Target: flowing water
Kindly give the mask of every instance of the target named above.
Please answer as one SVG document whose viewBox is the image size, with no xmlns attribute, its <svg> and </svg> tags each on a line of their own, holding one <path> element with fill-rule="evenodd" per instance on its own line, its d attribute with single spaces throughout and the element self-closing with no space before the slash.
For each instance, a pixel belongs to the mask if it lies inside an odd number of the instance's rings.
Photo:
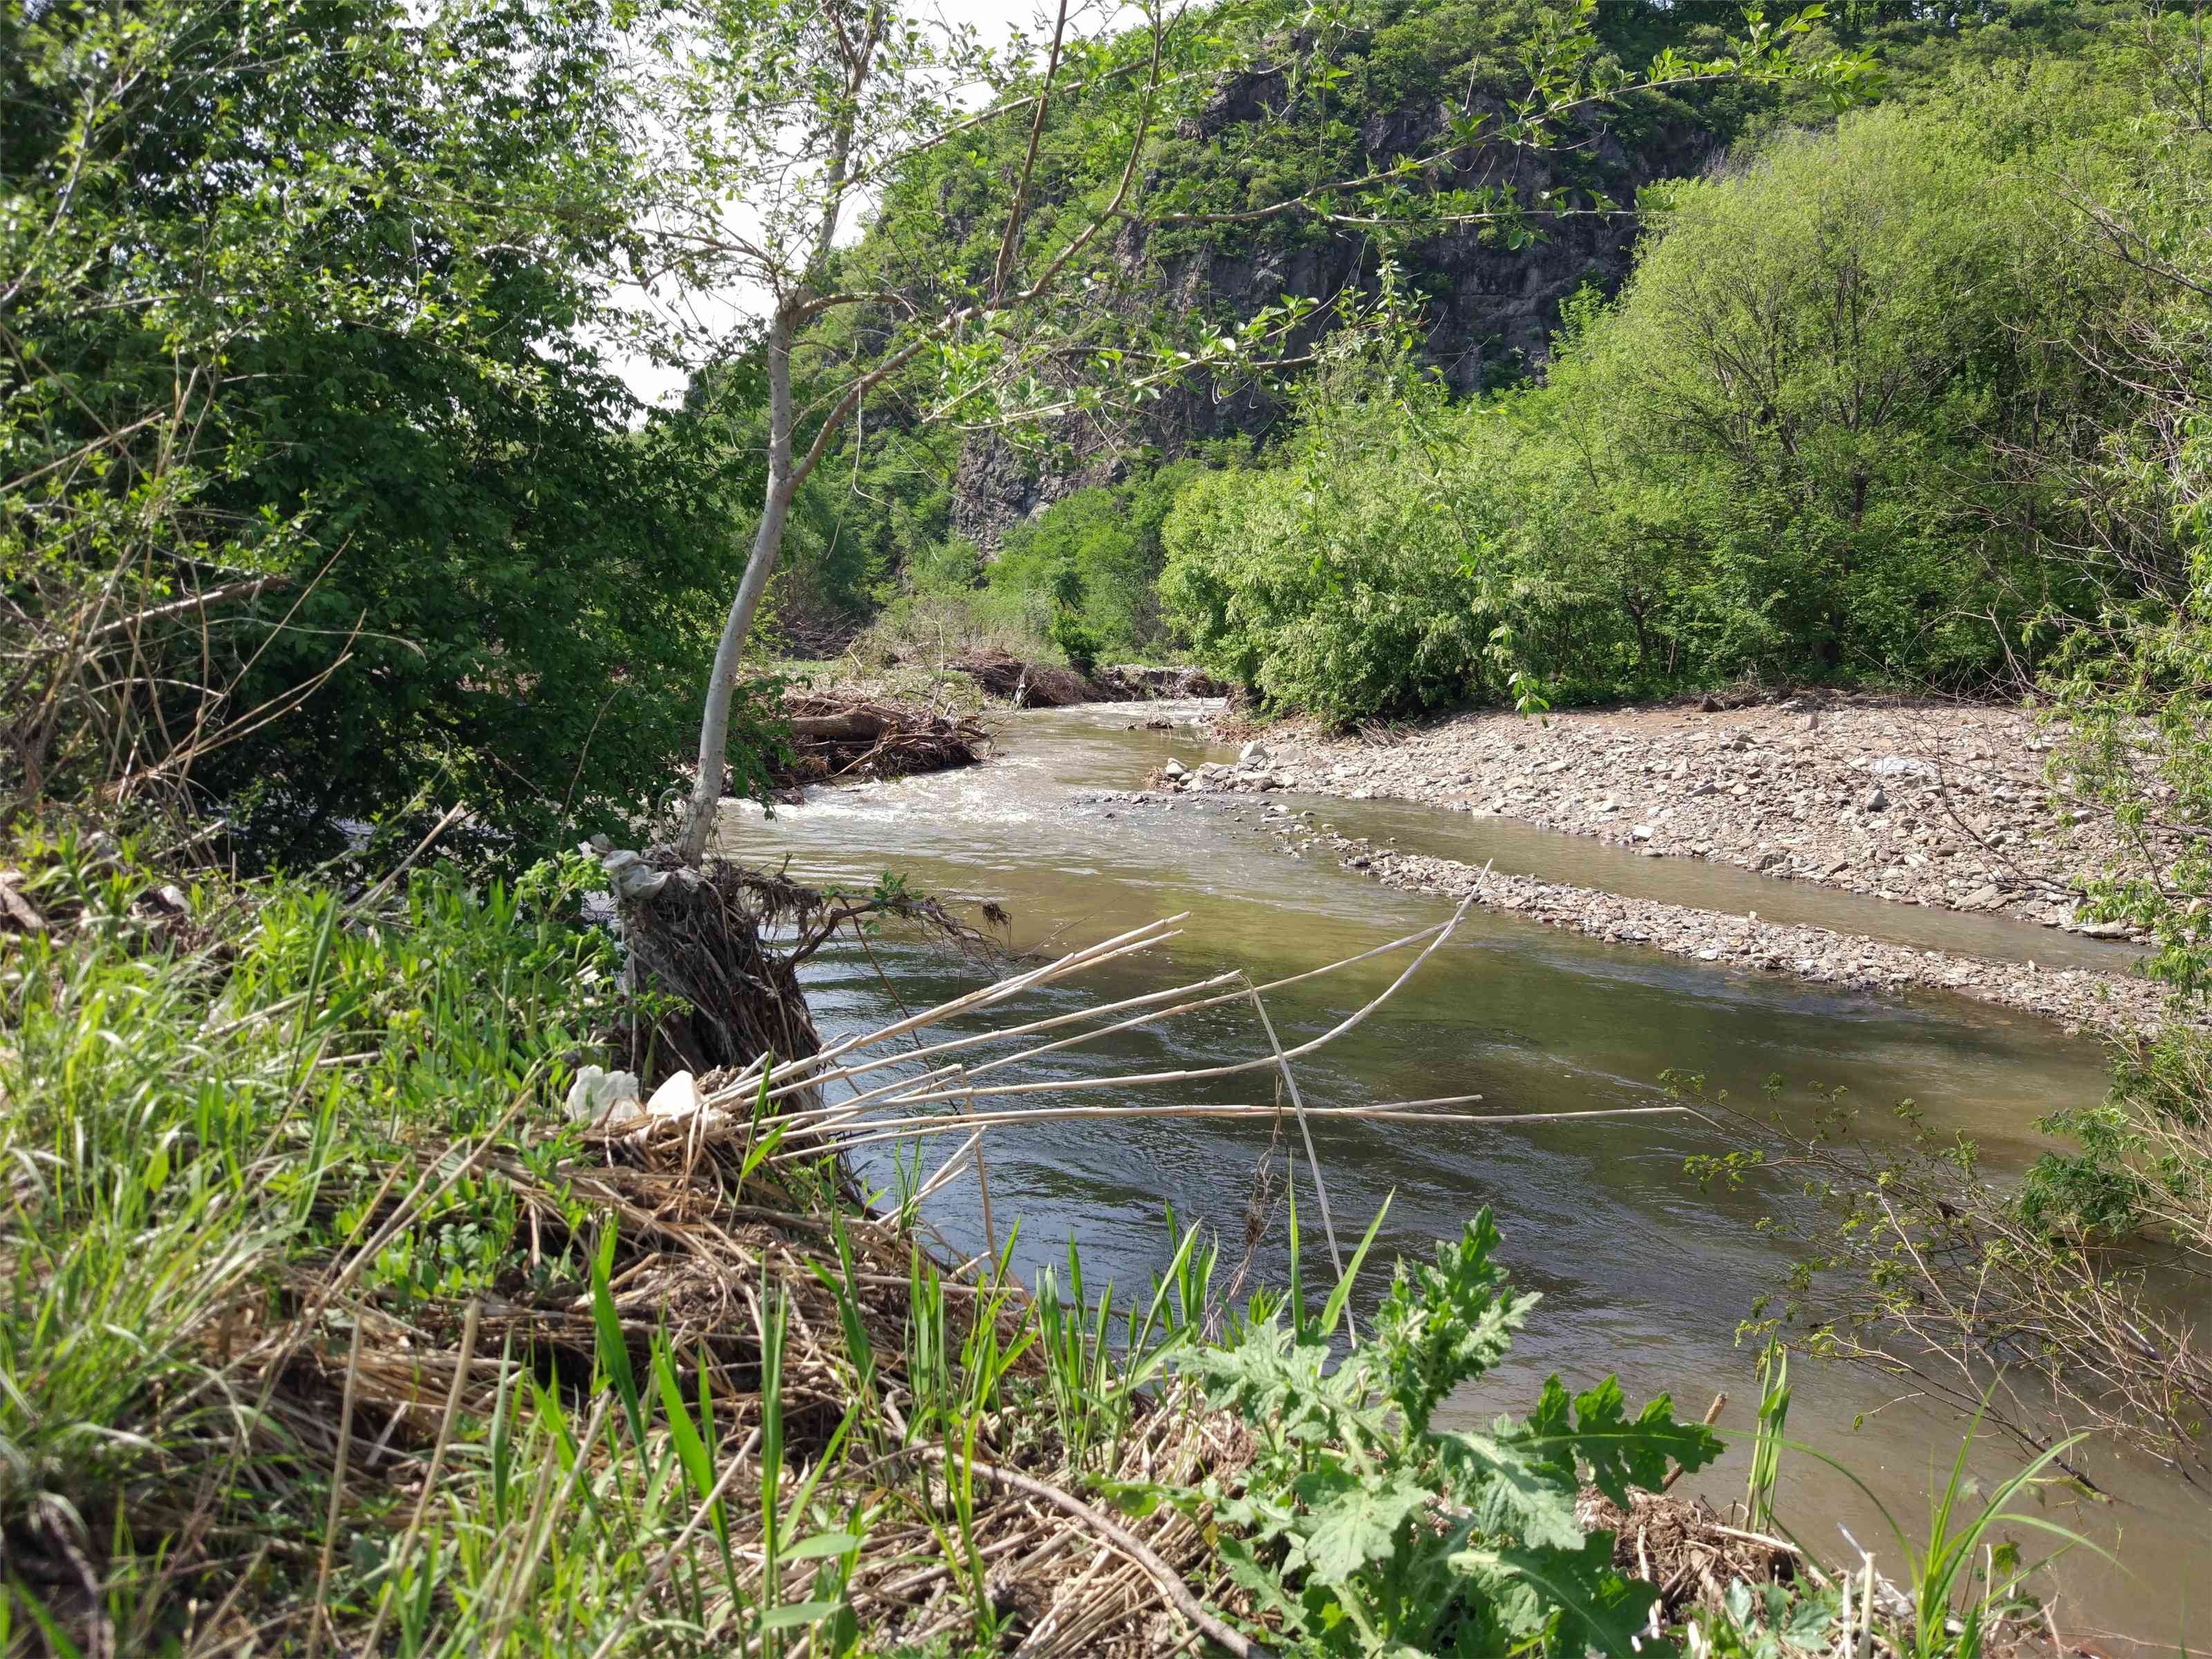
<svg viewBox="0 0 2212 1659">
<path fill-rule="evenodd" d="M 1784 1109 L 1812 1116 L 1819 1091 L 1846 1090 L 1869 1138 L 1903 1133 L 1888 1109 L 1910 1097 L 1934 1127 L 1972 1136 L 1995 1170 L 2021 1170 L 2042 1146 L 2035 1120 L 2102 1092 L 2099 1048 L 2033 1017 L 1933 994 L 1881 1000 L 1576 937 L 1480 909 L 1375 1017 L 1299 1065 L 1308 1104 L 1348 1104 L 1480 1093 L 1480 1112 L 1558 1112 L 1658 1103 L 1660 1073 L 1674 1067 L 1747 1103 L 1778 1076 Z M 946 901 L 994 902 L 1011 912 L 1016 947 L 1060 951 L 1185 911 L 1181 938 L 1024 1002 L 1024 1018 L 1163 988 L 1236 967 L 1264 981 L 1321 966 L 1443 919 L 1450 907 L 1282 850 L 1251 797 L 1134 805 L 1083 798 L 1134 787 L 1171 753 L 1188 765 L 1221 756 L 1190 732 L 1129 731 L 1127 708 L 1024 713 L 982 767 L 814 793 L 803 806 L 732 810 L 725 846 L 754 863 L 787 856 L 799 878 L 866 885 L 887 869 Z M 1312 1127 L 1338 1231 L 1347 1250 L 1387 1198 L 1390 1206 L 1360 1290 L 1371 1304 L 1397 1253 L 1422 1253 L 1486 1204 L 1494 1210 L 1516 1276 L 1545 1297 L 1511 1364 L 1454 1407 L 1470 1419 L 1527 1406 L 1548 1370 L 1580 1387 L 1615 1370 L 1633 1398 L 1665 1390 L 1692 1417 L 1726 1390 L 1723 1429 L 1747 1427 L 1756 1400 L 1752 1354 L 1735 1333 L 1793 1260 L 1786 1243 L 1757 1225 L 1794 1191 L 1775 1175 L 1732 1191 L 1701 1189 L 1683 1160 L 1730 1143 L 1700 1118 L 1647 1116 L 1514 1126 L 1323 1120 Z M 986 1142 L 996 1226 L 1021 1220 L 1014 1261 L 1024 1279 L 1078 1241 L 1088 1283 L 1141 1286 L 1169 1253 L 1165 1210 L 1219 1230 L 1228 1261 L 1240 1255 L 1253 1174 L 1270 1146 L 1267 1121 L 1144 1119 L 1006 1127 Z M 2107 967 L 2122 954 L 2021 924 L 1916 910 L 1397 803 L 1312 802 L 1340 830 L 1536 875 L 1971 951 Z M 2051 1517 L 2115 1548 L 2124 1571 L 2079 1550 L 2058 1565 L 2056 1612 L 2069 1640 L 2124 1635 L 2166 1647 L 2197 1637 L 2197 1607 L 2212 1600 L 2212 1529 L 2202 1497 L 2100 1449 L 2094 1473 L 2118 1500 L 2092 1506 L 2051 1497 Z M 1865 1481 L 1914 1538 L 1959 1443 L 1960 1424 L 1938 1407 L 1863 1370 L 1800 1362 L 1790 1430 Z M 890 939 L 825 953 L 807 971 L 808 993 L 825 1033 L 859 1030 L 957 994 L 995 975 L 940 947 Z M 1036 1063 L 1057 1075 L 1203 1066 L 1268 1052 L 1249 1008 L 1226 1006 Z M 1818 1554 L 1853 1559 L 1840 1527 L 1901 1577 L 1898 1549 L 1867 1499 L 1814 1456 L 1787 1457 L 1782 1514 Z M 1268 1006 L 1286 1047 L 1319 1034 L 1378 994 L 1404 965 L 1402 954 L 1275 993 Z M 981 1249 L 986 1229 L 975 1181 L 957 1180 L 928 1215 L 956 1249 Z M 1130 1093 L 1131 1100 L 1269 1101 L 1265 1073 Z M 1684 1485 L 1722 1506 L 1741 1492 L 1743 1451 Z M 1310 1260 L 1326 1259 L 1302 1162 L 1298 1206 Z M 1280 1282 L 1285 1227 L 1279 1212 L 1255 1270 Z M 2011 1454 L 1987 1443 L 1976 1466 L 2001 1475 Z M 922 1143 L 925 1166 L 957 1144 L 944 1136 Z M 888 1158 L 865 1171 L 890 1186 Z"/>
</svg>

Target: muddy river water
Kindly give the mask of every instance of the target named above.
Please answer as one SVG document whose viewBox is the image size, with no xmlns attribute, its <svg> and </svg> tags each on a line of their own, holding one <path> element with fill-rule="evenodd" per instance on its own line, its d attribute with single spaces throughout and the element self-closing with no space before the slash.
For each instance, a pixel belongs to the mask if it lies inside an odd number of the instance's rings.
<svg viewBox="0 0 2212 1659">
<path fill-rule="evenodd" d="M 2105 1070 L 2097 1045 L 2032 1018 L 1951 998 L 1873 999 L 1572 936 L 1480 909 L 1373 1018 L 1300 1064 L 1310 1105 L 1482 1095 L 1481 1112 L 1545 1113 L 1655 1103 L 1662 1070 L 1691 1072 L 1748 1103 L 1771 1077 L 1810 1115 L 1814 1085 L 1847 1091 L 1870 1136 L 1898 1132 L 1888 1109 L 1909 1097 L 1935 1127 L 1972 1136 L 1996 1170 L 2020 1170 L 2042 1146 L 2036 1119 L 2101 1093 Z M 799 806 L 730 811 L 724 846 L 753 863 L 785 858 L 801 878 L 867 884 L 887 869 L 944 899 L 1003 905 L 1018 948 L 1063 950 L 1185 911 L 1181 938 L 1021 1005 L 1031 1015 L 1153 991 L 1234 967 L 1269 981 L 1350 956 L 1448 915 L 1443 902 L 1384 888 L 1334 863 L 1287 856 L 1249 797 L 1132 805 L 1085 797 L 1134 788 L 1171 753 L 1188 765 L 1223 756 L 1190 729 L 1130 731 L 1127 707 L 1031 712 L 1013 718 L 989 763 L 948 774 L 820 792 Z M 1615 1370 L 1632 1397 L 1668 1391 L 1686 1416 L 1727 1391 L 1723 1431 L 1751 1422 L 1754 1357 L 1736 1330 L 1790 1266 L 1789 1246 L 1756 1224 L 1793 1195 L 1780 1176 L 1731 1192 L 1702 1189 L 1683 1161 L 1728 1142 L 1698 1118 L 1648 1116 L 1514 1126 L 1338 1121 L 1313 1126 L 1328 1192 L 1348 1248 L 1387 1197 L 1391 1205 L 1361 1290 L 1371 1302 L 1397 1253 L 1421 1253 L 1489 1205 L 1517 1279 L 1545 1297 L 1511 1363 L 1452 1407 L 1471 1419 L 1526 1406 L 1549 1370 L 1580 1387 Z M 1153 1118 L 1001 1127 L 986 1147 L 997 1224 L 1021 1218 L 1014 1261 L 1024 1278 L 1078 1240 L 1089 1283 L 1140 1286 L 1167 1256 L 1166 1209 L 1218 1229 L 1233 1261 L 1267 1123 Z M 1389 802 L 1311 804 L 1345 832 L 1553 878 L 1979 953 L 2110 966 L 2111 949 L 2021 924 L 1915 910 Z M 2078 1549 L 2053 1568 L 2061 1629 L 2109 1650 L 2200 1644 L 2212 1604 L 2212 1507 L 2172 1480 L 2097 1448 L 2091 1466 L 2112 1502 L 2049 1493 L 2045 1511 L 2116 1552 L 2122 1569 Z M 1847 1465 L 1916 1538 L 1960 1435 L 1956 1419 L 1890 1378 L 1800 1361 L 1790 1431 Z M 992 972 L 941 947 L 890 938 L 817 959 L 807 988 L 825 1031 L 856 1030 L 972 988 Z M 1267 1052 L 1249 1007 L 1225 1006 L 1050 1058 L 1054 1074 L 1176 1069 Z M 1844 1531 L 1899 1577 L 1899 1549 L 1865 1498 L 1814 1457 L 1787 1457 L 1782 1514 L 1817 1554 L 1856 1561 Z M 1286 1045 L 1323 1031 L 1388 985 L 1404 958 L 1377 960 L 1278 993 L 1269 1007 Z M 984 1226 L 972 1179 L 932 1201 L 931 1218 L 955 1249 L 981 1249 Z M 1249 1077 L 1146 1091 L 1147 1101 L 1266 1099 Z M 1690 1483 L 1720 1507 L 1741 1492 L 1741 1448 Z M 1279 1212 L 1256 1271 L 1281 1273 Z M 1990 1442 L 1976 1466 L 2001 1475 L 2014 1454 Z M 943 1137 L 922 1144 L 925 1164 L 953 1147 Z M 1300 1218 L 1310 1224 L 1310 1188 L 1300 1167 Z"/>
</svg>

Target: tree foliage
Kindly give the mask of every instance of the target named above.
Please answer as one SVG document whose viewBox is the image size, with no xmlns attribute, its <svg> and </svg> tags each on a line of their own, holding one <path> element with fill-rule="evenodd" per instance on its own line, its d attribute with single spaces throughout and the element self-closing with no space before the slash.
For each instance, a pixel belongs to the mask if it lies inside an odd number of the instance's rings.
<svg viewBox="0 0 2212 1659">
<path fill-rule="evenodd" d="M 85 787 L 187 783 L 224 805 L 259 857 L 328 845 L 342 822 L 401 810 L 420 791 L 466 804 L 477 827 L 501 839 L 540 838 L 641 797 L 680 738 L 682 663 L 702 659 L 698 595 L 721 562 L 726 512 L 745 495 L 744 468 L 673 420 L 631 430 L 635 406 L 603 359 L 608 272 L 638 188 L 622 132 L 617 35 L 602 8 L 466 0 L 425 9 L 370 0 L 167 0 L 121 10 L 64 3 L 10 14 L 4 72 L 8 210 L 0 223 L 1 583 L 9 644 L 8 787 L 21 799 Z"/>
<path fill-rule="evenodd" d="M 1567 307 L 1545 384 L 1467 405 L 1446 403 L 1401 353 L 1309 402 L 1300 432 L 1264 470 L 1187 495 L 1169 523 L 1168 607 L 1199 653 L 1278 707 L 1310 707 L 1341 720 L 1508 693 L 1517 674 L 1569 697 L 1608 697 L 1731 680 L 1915 683 L 1972 690 L 2019 683 L 2107 584 L 2076 556 L 2086 507 L 2060 465 L 2125 417 L 2126 392 L 2078 361 L 2071 343 L 2086 320 L 2123 306 L 2133 280 L 2115 261 L 2084 257 L 2061 203 L 2068 191 L 2100 191 L 2147 165 L 2142 54 L 2116 50 L 1958 82 L 1948 100 L 1852 113 L 1827 132 L 1781 134 L 1714 176 L 1648 194 L 1653 232 L 1616 303 L 1589 292 Z"/>
</svg>

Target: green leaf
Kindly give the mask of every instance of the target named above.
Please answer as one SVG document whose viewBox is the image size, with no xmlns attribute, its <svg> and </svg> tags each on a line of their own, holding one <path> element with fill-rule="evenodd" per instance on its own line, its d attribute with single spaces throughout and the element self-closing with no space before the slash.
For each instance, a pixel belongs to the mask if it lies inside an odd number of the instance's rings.
<svg viewBox="0 0 2212 1659">
<path fill-rule="evenodd" d="M 1312 1511 L 1293 1547 L 1293 1560 L 1302 1560 L 1317 1580 L 1328 1584 L 1346 1585 L 1370 1562 L 1388 1561 L 1393 1554 L 1399 1527 L 1426 1509 L 1434 1498 L 1429 1488 L 1406 1475 L 1366 1480 L 1349 1472 L 1333 1468 L 1303 1476 L 1293 1488 Z"/>
<path fill-rule="evenodd" d="M 599 1362 L 621 1400 L 636 1444 L 642 1449 L 645 1441 L 644 1416 L 621 1324 L 609 1285 L 617 1234 L 611 1221 L 603 1227 L 599 1244 L 592 1260 L 590 1285 L 593 1316 L 597 1334 Z"/>
<path fill-rule="evenodd" d="M 811 1535 L 793 1545 L 780 1551 L 780 1558 L 786 1561 L 800 1561 L 841 1555 L 860 1545 L 863 1540 L 857 1535 L 842 1532 L 827 1532 Z"/>
<path fill-rule="evenodd" d="M 782 1630 L 815 1623 L 836 1612 L 842 1603 L 835 1601 L 811 1601 L 782 1605 L 768 1610 L 759 1618 L 758 1627 L 763 1632 Z"/>
<path fill-rule="evenodd" d="M 1649 1659 L 1658 1650 L 1644 1633 L 1644 1626 L 1658 1593 L 1655 1587 L 1624 1577 L 1611 1564 L 1612 1535 L 1595 1534 L 1578 1551 L 1503 1547 L 1464 1549 L 1450 1557 L 1451 1567 L 1481 1582 L 1492 1593 L 1515 1633 L 1534 1632 L 1556 1611 L 1570 1636 L 1617 1659 Z"/>
<path fill-rule="evenodd" d="M 1513 1333 L 1522 1327 L 1538 1297 L 1514 1294 L 1508 1274 L 1491 1259 L 1499 1238 L 1489 1209 L 1486 1208 L 1467 1224 L 1459 1242 L 1438 1244 L 1435 1266 L 1410 1267 L 1401 1261 L 1390 1291 L 1375 1316 L 1375 1346 L 1388 1376 L 1388 1391 L 1415 1436 L 1425 1431 L 1435 1406 L 1451 1391 L 1490 1370 L 1510 1351 Z"/>
<path fill-rule="evenodd" d="M 1485 1533 L 1517 1535 L 1531 1545 L 1566 1549 L 1580 1548 L 1585 1536 L 1574 1515 L 1578 1490 L 1572 1469 L 1513 1439 L 1462 1432 L 1447 1437 L 1447 1463 L 1462 1473 L 1470 1510 L 1479 1528 Z"/>
<path fill-rule="evenodd" d="M 1634 1489 L 1654 1490 L 1666 1479 L 1671 1462 L 1692 1472 L 1712 1463 L 1722 1449 L 1718 1437 L 1702 1425 L 1677 1422 L 1665 1395 L 1653 1400 L 1632 1419 L 1627 1416 L 1618 1379 L 1611 1376 L 1572 1400 L 1573 1419 L 1570 1421 L 1565 1389 L 1556 1374 L 1547 1379 L 1537 1412 L 1528 1425 L 1505 1436 L 1521 1452 L 1573 1470 L 1577 1463 L 1588 1468 L 1590 1480 L 1613 1501 L 1626 1507 Z"/>
</svg>

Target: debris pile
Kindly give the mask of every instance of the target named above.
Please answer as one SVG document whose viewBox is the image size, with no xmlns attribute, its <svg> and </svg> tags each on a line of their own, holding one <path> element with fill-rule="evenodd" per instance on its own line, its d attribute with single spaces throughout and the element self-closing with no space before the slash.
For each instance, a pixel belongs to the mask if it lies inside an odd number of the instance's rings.
<svg viewBox="0 0 2212 1659">
<path fill-rule="evenodd" d="M 988 727 L 970 715 L 939 711 L 923 705 L 863 700 L 812 693 L 787 696 L 784 706 L 791 724 L 791 763 L 775 773 L 775 782 L 783 790 L 825 782 L 888 778 L 953 769 L 981 760 L 992 738 Z"/>
</svg>

